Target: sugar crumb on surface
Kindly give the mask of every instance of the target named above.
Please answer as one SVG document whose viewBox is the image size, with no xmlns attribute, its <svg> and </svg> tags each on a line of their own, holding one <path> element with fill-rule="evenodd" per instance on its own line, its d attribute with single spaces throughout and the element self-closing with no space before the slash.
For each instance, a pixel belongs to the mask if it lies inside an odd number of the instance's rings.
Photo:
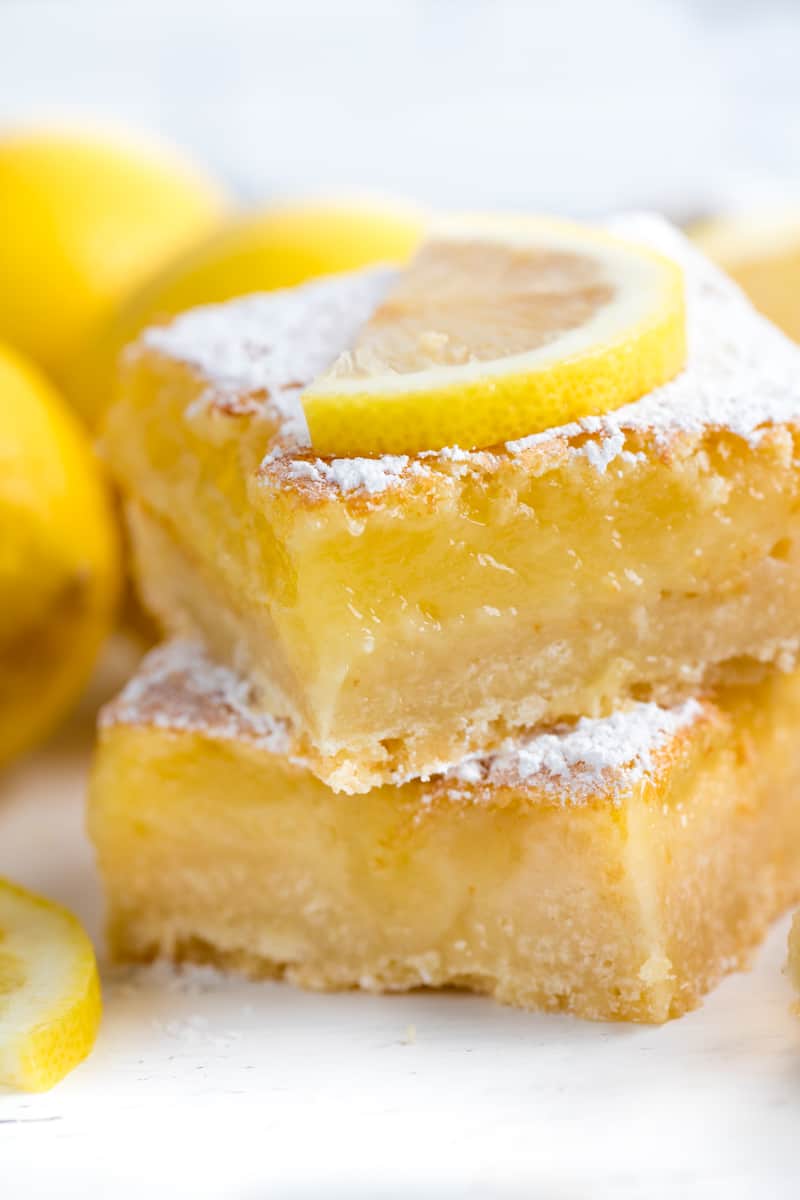
<svg viewBox="0 0 800 1200">
<path fill-rule="evenodd" d="M 200 996 L 230 987 L 230 977 L 213 966 L 194 964 L 178 965 L 160 958 L 152 963 L 115 966 L 103 972 L 103 982 L 106 989 L 122 996 L 134 995 L 150 988 L 168 991 L 187 996 Z"/>
</svg>

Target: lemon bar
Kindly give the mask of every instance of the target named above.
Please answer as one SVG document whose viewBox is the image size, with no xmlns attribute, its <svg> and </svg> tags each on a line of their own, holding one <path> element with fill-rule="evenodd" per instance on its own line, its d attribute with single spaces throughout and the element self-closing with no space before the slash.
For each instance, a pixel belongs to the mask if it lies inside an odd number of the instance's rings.
<svg viewBox="0 0 800 1200">
<path fill-rule="evenodd" d="M 790 930 L 789 943 L 788 971 L 792 984 L 800 994 L 800 913 L 795 913 Z"/>
<path fill-rule="evenodd" d="M 364 272 L 194 311 L 147 333 L 130 349 L 106 434 L 106 449 L 127 501 L 143 597 L 171 634 L 204 640 L 214 657 L 253 677 L 264 709 L 290 719 L 332 787 L 352 792 L 430 772 L 475 750 L 491 749 L 519 730 L 581 714 L 600 716 L 632 700 L 673 704 L 700 687 L 752 681 L 770 664 L 790 671 L 797 661 L 800 632 L 800 480 L 796 443 L 800 418 L 800 351 L 754 311 L 738 289 L 670 227 L 652 217 L 619 219 L 615 231 L 671 257 L 685 273 L 689 349 L 686 369 L 673 381 L 619 410 L 474 453 L 460 449 L 366 459 L 319 458 L 309 446 L 299 396 L 304 386 L 352 340 L 389 285 L 387 272 Z"/>
<path fill-rule="evenodd" d="M 377 991 L 453 986 L 485 992 L 510 1005 L 572 1012 L 584 1017 L 659 1022 L 686 1012 L 724 973 L 747 962 L 768 921 L 800 895 L 800 676 L 776 674 L 715 704 L 689 699 L 671 710 L 640 702 L 629 711 L 519 738 L 488 758 L 471 757 L 431 779 L 381 787 L 359 797 L 333 792 L 302 762 L 286 724 L 249 705 L 250 686 L 188 643 L 174 643 L 152 653 L 139 674 L 102 715 L 88 821 L 108 895 L 111 949 L 118 959 L 140 961 L 160 956 L 205 962 L 320 989 L 359 987 Z"/>
</svg>

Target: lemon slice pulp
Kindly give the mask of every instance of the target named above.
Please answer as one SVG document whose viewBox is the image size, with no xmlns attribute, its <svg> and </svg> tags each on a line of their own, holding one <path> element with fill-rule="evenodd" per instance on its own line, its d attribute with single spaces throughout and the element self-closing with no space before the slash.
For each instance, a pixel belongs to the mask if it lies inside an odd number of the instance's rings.
<svg viewBox="0 0 800 1200">
<path fill-rule="evenodd" d="M 686 361 L 683 279 L 679 266 L 651 251 L 577 225 L 539 220 L 463 217 L 436 228 L 349 349 L 302 396 L 313 447 L 322 455 L 363 455 L 416 452 L 448 446 L 483 447 L 620 407 L 676 376 Z"/>
<path fill-rule="evenodd" d="M 95 957 L 90 939 L 74 916 L 61 907 L 0 878 L 0 1086 L 31 1091 L 48 1090 L 86 1057 L 94 1043 L 101 1015 L 100 986 Z"/>
</svg>

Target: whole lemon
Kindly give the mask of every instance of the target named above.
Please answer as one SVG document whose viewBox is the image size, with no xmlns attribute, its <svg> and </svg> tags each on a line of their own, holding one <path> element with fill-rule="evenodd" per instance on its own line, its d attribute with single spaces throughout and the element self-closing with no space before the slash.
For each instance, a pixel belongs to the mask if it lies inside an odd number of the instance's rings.
<svg viewBox="0 0 800 1200">
<path fill-rule="evenodd" d="M 796 341 L 800 342 L 800 208 L 783 206 L 771 209 L 736 212 L 711 218 L 693 227 L 689 232 L 700 248 L 736 281 L 759 311 Z"/>
<path fill-rule="evenodd" d="M 106 489 L 88 438 L 75 416 L 43 375 L 9 348 L 0 346 L 0 766 L 41 739 L 80 692 L 112 623 L 119 580 L 117 532 Z"/>
<path fill-rule="evenodd" d="M 41 130 L 5 134 L 0 142 L 0 337 L 28 354 L 58 382 L 62 382 L 75 353 L 121 299 L 177 253 L 218 225 L 227 211 L 219 189 L 173 151 L 123 135 Z"/>
<path fill-rule="evenodd" d="M 421 237 L 422 215 L 414 209 L 375 203 L 336 200 L 299 203 L 272 207 L 245 216 L 174 261 L 121 305 L 93 343 L 87 345 L 68 383 L 69 397 L 90 424 L 98 424 L 112 390 L 117 361 L 122 348 L 147 326 L 201 304 L 218 302 L 251 292 L 293 286 L 317 276 L 351 270 L 378 262 L 405 262 Z"/>
</svg>

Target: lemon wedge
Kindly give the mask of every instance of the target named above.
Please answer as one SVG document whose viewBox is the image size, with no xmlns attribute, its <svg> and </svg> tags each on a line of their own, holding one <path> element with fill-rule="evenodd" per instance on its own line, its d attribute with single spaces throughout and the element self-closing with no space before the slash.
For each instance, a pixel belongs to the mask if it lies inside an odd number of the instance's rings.
<svg viewBox="0 0 800 1200">
<path fill-rule="evenodd" d="M 101 1014 L 100 984 L 91 940 L 75 917 L 63 908 L 0 878 L 0 1085 L 32 1092 L 50 1089 L 87 1056 L 95 1041 Z"/>
<path fill-rule="evenodd" d="M 469 448 L 484 447 L 615 408 L 636 399 L 675 376 L 685 363 L 686 345 L 683 276 L 677 265 L 651 251 L 576 224 L 530 218 L 454 218 L 435 229 L 353 344 L 302 396 L 313 447 L 322 455 L 367 455 L 416 452 L 453 445 Z"/>
</svg>

